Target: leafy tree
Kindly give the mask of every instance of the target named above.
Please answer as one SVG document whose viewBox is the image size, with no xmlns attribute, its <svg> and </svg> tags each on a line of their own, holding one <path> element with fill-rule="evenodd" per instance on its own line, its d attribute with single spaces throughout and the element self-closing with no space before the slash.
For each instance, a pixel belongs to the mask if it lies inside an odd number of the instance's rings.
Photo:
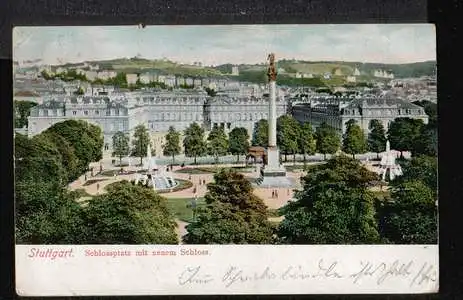
<svg viewBox="0 0 463 300">
<path fill-rule="evenodd" d="M 82 87 L 80 87 L 73 93 L 76 95 L 84 95 L 85 92 L 84 91 Z"/>
<path fill-rule="evenodd" d="M 253 194 L 251 183 L 240 174 L 230 169 L 223 169 L 214 175 L 214 182 L 208 185 L 208 191 L 205 196 L 206 206 L 198 209 L 197 220 L 186 227 L 188 233 L 183 238 L 185 243 L 190 244 L 268 244 L 274 241 L 273 231 L 274 231 L 273 225 L 268 221 L 267 209 L 263 201 Z"/>
<path fill-rule="evenodd" d="M 318 152 L 324 154 L 326 160 L 326 154 L 334 154 L 340 147 L 341 141 L 336 129 L 324 122 L 316 129 L 316 147 Z"/>
<path fill-rule="evenodd" d="M 302 153 L 304 156 L 304 161 L 306 161 L 306 154 L 307 154 L 311 155 L 315 153 L 316 147 L 316 142 L 314 136 L 313 128 L 309 122 L 304 122 L 306 123 L 302 124 L 300 132 L 300 136 L 298 140 L 299 142 L 299 149 Z"/>
<path fill-rule="evenodd" d="M 215 95 L 216 97 L 217 92 L 215 90 L 208 87 L 206 87 L 205 90 L 207 92 L 208 96 L 214 97 Z"/>
<path fill-rule="evenodd" d="M 287 159 L 287 154 L 290 153 L 294 155 L 294 162 L 295 160 L 295 155 L 298 150 L 300 134 L 300 126 L 298 122 L 291 116 L 287 115 L 282 115 L 277 120 L 277 143 L 280 148 L 285 155 L 285 162 Z"/>
<path fill-rule="evenodd" d="M 112 138 L 112 144 L 113 151 L 112 156 L 114 157 L 115 156 L 119 157 L 119 164 L 122 165 L 122 157 L 127 156 L 129 152 L 129 137 L 124 133 L 120 131 L 117 131 Z"/>
<path fill-rule="evenodd" d="M 344 135 L 343 144 L 343 150 L 345 153 L 352 154 L 353 158 L 355 158 L 355 154 L 365 153 L 367 148 L 367 144 L 365 139 L 365 135 L 362 129 L 357 125 L 355 120 L 349 120 L 346 124 L 346 131 Z"/>
<path fill-rule="evenodd" d="M 208 141 L 207 146 L 208 154 L 213 155 L 215 159 L 216 165 L 219 161 L 219 157 L 223 155 L 226 155 L 229 147 L 228 139 L 223 127 L 219 126 L 214 126 L 210 133 L 209 134 L 207 139 Z"/>
<path fill-rule="evenodd" d="M 426 100 L 421 100 L 423 101 L 419 101 L 411 102 L 424 108 L 425 113 L 428 115 L 429 119 L 429 124 L 432 126 L 436 127 L 437 125 L 437 114 L 438 116 L 437 108 L 437 104 Z"/>
<path fill-rule="evenodd" d="M 402 162 L 403 175 L 395 178 L 392 185 L 398 185 L 408 181 L 418 180 L 424 183 L 434 194 L 437 200 L 438 175 L 438 171 L 437 158 L 429 156 L 420 156 L 414 157 L 411 160 Z"/>
<path fill-rule="evenodd" d="M 55 149 L 57 150 L 60 155 L 61 159 L 60 159 L 62 167 L 67 174 L 67 180 L 65 179 L 66 182 L 71 182 L 78 178 L 85 170 L 84 168 L 79 168 L 79 160 L 75 152 L 74 148 L 68 140 L 54 132 L 48 132 L 46 131 L 42 133 L 33 137 L 32 140 L 35 141 L 38 139 L 46 140 L 53 144 Z"/>
<path fill-rule="evenodd" d="M 149 133 L 147 129 L 144 125 L 139 125 L 135 127 L 133 143 L 132 154 L 132 155 L 140 158 L 140 166 L 143 162 L 143 157 L 145 157 L 147 153 L 148 144 L 149 145 L 151 145 Z"/>
<path fill-rule="evenodd" d="M 438 150 L 438 138 L 437 127 L 430 123 L 422 127 L 420 137 L 418 138 L 414 148 L 415 155 L 420 155 L 437 156 Z"/>
<path fill-rule="evenodd" d="M 47 133 L 52 133 L 64 137 L 74 149 L 75 154 L 79 160 L 79 169 L 86 169 L 91 161 L 92 162 L 101 160 L 104 141 L 103 135 L 100 127 L 81 120 L 68 120 L 54 124 L 45 131 Z"/>
<path fill-rule="evenodd" d="M 278 235 L 282 242 L 289 244 L 371 244 L 379 241 L 374 206 L 374 195 L 367 189 L 370 182 L 379 179 L 376 174 L 365 169 L 358 161 L 345 156 L 337 156 L 327 161 L 327 163 L 314 168 L 302 179 L 303 185 L 303 190 L 296 193 L 296 201 L 288 203 L 283 209 L 285 219 L 280 223 Z"/>
<path fill-rule="evenodd" d="M 204 138 L 204 129 L 199 126 L 195 121 L 185 131 L 185 137 L 183 141 L 184 149 L 186 157 L 194 157 L 194 163 L 196 164 L 197 157 L 206 154 L 207 150 L 207 146 L 206 142 Z"/>
<path fill-rule="evenodd" d="M 42 135 L 38 135 L 32 139 L 30 139 L 23 135 L 16 135 L 15 140 L 15 177 L 17 181 L 22 180 L 31 180 L 29 181 L 39 180 L 45 178 L 50 182 L 62 185 L 68 182 L 68 175 L 63 166 L 63 158 L 56 146 L 51 140 L 46 138 Z"/>
<path fill-rule="evenodd" d="M 21 101 L 15 100 L 14 103 L 14 109 L 15 113 L 14 118 L 15 128 L 20 128 L 27 127 L 28 125 L 28 117 L 30 116 L 30 112 L 31 108 L 37 105 L 37 103 L 29 101 Z"/>
<path fill-rule="evenodd" d="M 412 180 L 403 182 L 393 187 L 391 194 L 392 202 L 387 202 L 379 209 L 380 229 L 381 234 L 389 242 L 400 244 L 437 244 L 437 209 L 432 190 L 422 182 L 417 180 Z"/>
<path fill-rule="evenodd" d="M 379 120 L 374 119 L 372 120 L 371 120 L 369 125 L 370 131 L 368 135 L 368 147 L 370 151 L 377 153 L 377 157 L 379 158 L 379 153 L 385 151 L 386 145 L 386 135 L 385 130 L 382 124 Z"/>
<path fill-rule="evenodd" d="M 243 127 L 235 127 L 229 134 L 229 152 L 233 154 L 233 155 L 237 155 L 237 163 L 239 160 L 239 155 L 243 154 L 244 155 L 245 155 L 250 145 L 249 144 L 249 135 L 247 130 Z"/>
<path fill-rule="evenodd" d="M 24 180 L 16 181 L 15 186 L 16 243 L 21 244 L 78 244 L 85 243 L 85 236 L 82 230 L 85 226 L 82 209 L 77 202 L 73 193 L 69 193 L 61 186 L 57 182 L 47 181 L 44 177 L 31 180 L 28 179 Z"/>
<path fill-rule="evenodd" d="M 88 240 L 87 244 L 177 244 L 176 224 L 173 218 L 170 214 L 166 205 L 166 200 L 154 192 L 153 189 L 133 185 L 126 181 L 122 181 L 108 187 L 106 193 L 95 197 L 86 208 L 86 220 L 87 224 L 86 228 Z"/>
<path fill-rule="evenodd" d="M 172 156 L 172 163 L 174 163 L 175 155 L 179 155 L 181 150 L 180 145 L 180 133 L 176 131 L 174 127 L 170 125 L 168 132 L 166 136 L 166 143 L 164 146 L 164 155 Z"/>
<path fill-rule="evenodd" d="M 252 141 L 252 145 L 255 146 L 268 147 L 268 130 L 269 130 L 268 126 L 268 121 L 265 119 L 261 119 L 255 124 L 254 129 Z"/>
<path fill-rule="evenodd" d="M 128 87 L 127 79 L 126 77 L 126 73 L 122 72 L 118 72 L 116 76 L 112 78 L 108 79 L 108 84 L 116 86 L 121 88 L 125 88 Z"/>
<path fill-rule="evenodd" d="M 403 151 L 411 151 L 414 153 L 417 145 L 419 144 L 419 140 L 421 136 L 422 129 L 424 125 L 423 121 L 418 119 L 404 118 L 396 118 L 391 124 L 388 131 L 388 137 L 392 148 L 397 150 L 401 152 L 401 156 Z"/>
</svg>

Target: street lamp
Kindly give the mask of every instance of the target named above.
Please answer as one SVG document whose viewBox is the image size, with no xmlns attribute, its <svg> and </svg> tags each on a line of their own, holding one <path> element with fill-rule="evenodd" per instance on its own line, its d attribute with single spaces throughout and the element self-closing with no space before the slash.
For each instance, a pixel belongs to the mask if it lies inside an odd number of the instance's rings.
<svg viewBox="0 0 463 300">
<path fill-rule="evenodd" d="M 193 221 L 196 221 L 196 216 L 197 200 L 197 195 L 195 195 L 193 199 L 192 197 L 191 204 L 191 205 L 193 216 Z"/>
</svg>

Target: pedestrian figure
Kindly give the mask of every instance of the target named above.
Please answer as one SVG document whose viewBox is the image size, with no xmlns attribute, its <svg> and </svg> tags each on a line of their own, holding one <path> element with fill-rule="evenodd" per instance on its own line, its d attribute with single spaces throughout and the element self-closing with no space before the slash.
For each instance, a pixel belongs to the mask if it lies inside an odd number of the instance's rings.
<svg viewBox="0 0 463 300">
<path fill-rule="evenodd" d="M 100 166 L 100 174 L 103 170 L 103 167 L 101 163 Z"/>
<path fill-rule="evenodd" d="M 287 194 L 289 197 L 290 193 L 290 189 L 287 189 Z"/>
<path fill-rule="evenodd" d="M 87 174 L 84 175 L 84 180 L 87 181 Z"/>
<path fill-rule="evenodd" d="M 272 190 L 272 198 L 276 197 L 275 196 L 275 192 L 276 191 Z"/>
<path fill-rule="evenodd" d="M 100 186 L 98 182 L 97 185 L 97 191 L 99 191 Z"/>
<path fill-rule="evenodd" d="M 189 175 L 188 179 L 191 180 L 191 175 Z"/>
<path fill-rule="evenodd" d="M 203 185 L 207 184 L 206 183 L 205 179 L 203 179 Z"/>
<path fill-rule="evenodd" d="M 193 188 L 193 194 L 196 194 L 197 189 L 196 186 Z"/>
</svg>

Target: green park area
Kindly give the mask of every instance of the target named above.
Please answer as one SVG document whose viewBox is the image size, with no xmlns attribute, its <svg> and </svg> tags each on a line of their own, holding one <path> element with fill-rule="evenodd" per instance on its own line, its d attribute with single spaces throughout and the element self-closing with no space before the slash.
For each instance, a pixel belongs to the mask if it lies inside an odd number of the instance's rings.
<svg viewBox="0 0 463 300">
<path fill-rule="evenodd" d="M 181 242 L 187 244 L 433 244 L 437 242 L 437 161 L 434 140 L 435 123 L 425 124 L 420 121 L 404 118 L 396 119 L 387 130 L 378 122 L 372 122 L 370 135 L 366 136 L 354 121 L 348 122 L 346 132 L 341 138 L 330 125 L 322 124 L 314 130 L 310 124 L 298 124 L 289 116 L 283 116 L 277 121 L 279 147 L 284 155 L 321 153 L 332 154 L 341 150 L 346 154 L 335 155 L 321 164 L 307 165 L 310 169 L 301 179 L 301 187 L 291 201 L 283 203 L 279 209 L 269 209 L 248 178 L 237 168 L 206 168 L 214 178 L 205 188 L 205 195 L 197 201 L 197 218 L 192 220 L 191 198 L 162 194 L 150 188 L 123 181 L 105 186 L 104 192 L 90 198 L 86 191 L 96 185 L 96 181 L 76 191 L 70 191 L 68 186 L 88 172 L 89 165 L 102 159 L 103 135 L 99 127 L 83 121 L 69 120 L 55 124 L 32 138 L 19 134 L 15 134 L 16 241 L 20 244 L 177 244 Z M 210 155 L 217 159 L 229 153 L 239 156 L 249 148 L 249 139 L 253 145 L 266 147 L 268 124 L 264 121 L 257 124 L 255 133 L 250 138 L 246 131 L 238 128 L 226 133 L 219 127 L 213 129 L 207 136 L 199 125 L 194 123 L 186 130 L 184 143 L 185 155 L 193 158 Z M 381 182 L 378 174 L 368 169 L 356 158 L 356 154 L 384 151 L 386 135 L 393 149 L 415 153 L 411 159 L 397 159 L 403 171 L 402 175 L 389 182 Z M 117 161 L 131 150 L 133 157 L 145 157 L 148 147 L 147 129 L 140 126 L 136 128 L 132 146 L 124 133 L 117 133 L 113 141 L 114 156 Z M 180 142 L 178 133 L 171 127 L 164 148 L 164 155 L 174 157 L 179 154 Z M 180 240 L 178 226 L 179 220 L 187 222 L 186 233 Z M 191 180 L 180 180 L 179 188 L 191 187 Z M 104 174 L 109 176 L 94 177 L 90 180 L 111 180 L 111 174 Z M 205 198 L 210 205 L 204 205 Z"/>
</svg>

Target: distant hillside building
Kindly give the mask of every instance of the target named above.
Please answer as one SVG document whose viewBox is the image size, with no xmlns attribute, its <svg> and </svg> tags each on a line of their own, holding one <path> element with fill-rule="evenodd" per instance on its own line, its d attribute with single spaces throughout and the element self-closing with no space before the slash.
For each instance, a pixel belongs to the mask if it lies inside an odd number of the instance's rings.
<svg viewBox="0 0 463 300">
<path fill-rule="evenodd" d="M 94 81 L 97 77 L 98 73 L 95 71 L 86 71 L 85 74 L 86 78 L 91 81 Z"/>
<path fill-rule="evenodd" d="M 136 84 L 136 83 L 138 79 L 138 75 L 136 74 L 126 74 L 126 80 L 128 85 L 132 85 Z"/>
<path fill-rule="evenodd" d="M 117 73 L 113 71 L 99 71 L 97 74 L 97 78 L 103 80 L 107 80 L 111 78 L 113 78 L 117 76 Z"/>
<path fill-rule="evenodd" d="M 237 76 L 239 75 L 239 70 L 238 66 L 232 66 L 232 75 Z"/>
<path fill-rule="evenodd" d="M 394 74 L 391 72 L 386 71 L 382 70 L 375 70 L 373 75 L 375 76 L 373 77 L 381 78 L 394 79 Z"/>
<path fill-rule="evenodd" d="M 351 83 L 355 83 L 356 81 L 356 76 L 347 76 L 346 79 L 347 82 Z"/>
<path fill-rule="evenodd" d="M 360 76 L 360 72 L 358 68 L 355 68 L 353 74 L 353 76 Z"/>
<path fill-rule="evenodd" d="M 332 74 L 328 72 L 326 73 L 324 73 L 323 76 L 324 79 L 328 80 L 332 78 Z"/>
</svg>

